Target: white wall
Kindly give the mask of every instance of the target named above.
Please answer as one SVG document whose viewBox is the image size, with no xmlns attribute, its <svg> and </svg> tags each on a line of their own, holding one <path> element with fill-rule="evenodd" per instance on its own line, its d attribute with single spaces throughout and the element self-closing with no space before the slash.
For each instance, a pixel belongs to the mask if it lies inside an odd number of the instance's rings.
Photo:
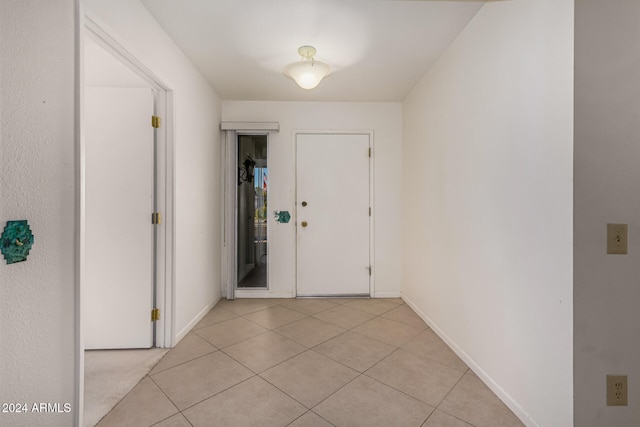
<svg viewBox="0 0 640 427">
<path fill-rule="evenodd" d="M 227 121 L 277 121 L 280 125 L 280 132 L 273 132 L 269 141 L 269 212 L 286 210 L 295 214 L 295 162 L 293 130 L 374 130 L 374 185 L 375 257 L 374 261 L 375 279 L 375 297 L 399 296 L 400 290 L 402 256 L 401 251 L 401 215 L 402 125 L 402 109 L 400 103 L 263 102 L 242 101 L 224 101 L 222 105 L 222 120 Z M 270 248 L 279 248 L 269 252 L 269 294 L 273 296 L 291 296 L 295 285 L 295 230 L 294 219 L 288 224 L 275 223 L 273 215 L 269 215 L 269 230 Z"/>
<path fill-rule="evenodd" d="M 524 0 L 515 2 L 487 3 L 404 101 L 404 263 L 403 296 L 529 426 L 573 426 L 572 401 L 572 164 L 573 0 Z"/>
<path fill-rule="evenodd" d="M 576 2 L 575 89 L 575 128 L 574 289 L 575 325 L 574 334 L 575 426 L 587 427 L 640 425 L 640 284 L 640 143 L 640 98 L 639 94 L 640 58 L 640 2 L 633 0 L 618 0 L 611 2 L 585 0 Z M 605 380 L 607 374 L 628 375 L 629 407 L 606 407 Z M 606 227 L 607 223 L 628 223 L 629 242 L 628 255 L 606 255 Z"/>
<path fill-rule="evenodd" d="M 71 403 L 72 413 L 0 413 L 0 426 L 72 426 L 77 405 L 74 400 L 75 368 L 75 259 L 76 241 L 74 225 L 76 220 L 74 86 L 75 71 L 74 40 L 74 0 L 62 0 L 54 2 L 0 0 L 0 172 L 0 230 L 8 220 L 28 219 L 35 237 L 35 244 L 26 262 L 8 265 L 0 256 L 0 402 L 28 403 L 30 411 L 32 403 Z"/>
<path fill-rule="evenodd" d="M 109 33 L 174 91 L 175 147 L 175 333 L 180 339 L 220 296 L 220 279 L 221 241 L 220 224 L 222 215 L 220 174 L 221 154 L 219 125 L 220 105 L 218 96 L 200 74 L 139 1 L 123 0 L 104 1 L 98 0 L 83 0 L 84 9 Z"/>
</svg>

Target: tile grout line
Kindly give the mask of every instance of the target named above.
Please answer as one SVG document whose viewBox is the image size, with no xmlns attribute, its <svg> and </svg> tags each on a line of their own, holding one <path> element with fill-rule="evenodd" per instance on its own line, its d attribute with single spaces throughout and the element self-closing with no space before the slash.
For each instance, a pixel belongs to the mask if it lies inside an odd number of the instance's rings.
<svg viewBox="0 0 640 427">
<path fill-rule="evenodd" d="M 161 370 L 155 373 L 151 374 L 151 370 L 147 375 L 150 377 L 163 373 L 169 370 L 186 364 L 214 353 L 222 350 L 214 346 L 215 349 L 205 354 L 200 355 L 186 361 L 177 364 L 167 368 Z M 208 343 L 212 345 L 214 344 Z M 152 370 L 154 369 L 153 367 Z"/>
<path fill-rule="evenodd" d="M 270 385 L 272 386 L 282 393 L 286 396 L 303 406 L 307 411 L 307 412 L 311 410 L 313 408 L 310 408 L 303 403 L 298 400 L 294 397 L 290 395 L 286 392 L 276 385 L 272 383 L 267 379 L 263 377 L 259 374 L 255 374 Z"/>
<path fill-rule="evenodd" d="M 355 381 L 363 375 L 365 374 L 358 372 L 358 375 L 355 377 L 350 381 L 337 389 L 333 392 L 331 393 L 319 402 L 309 409 L 315 413 L 316 412 L 312 410 L 320 405 L 325 401 L 330 398 L 334 395 L 339 391 L 346 387 Z M 315 415 L 317 415 L 323 419 L 325 418 L 318 414 Z M 328 421 L 326 422 L 328 422 L 333 425 L 334 424 Z"/>
<path fill-rule="evenodd" d="M 449 395 L 468 373 L 468 371 L 463 374 L 449 391 L 443 398 L 437 406 L 436 409 L 437 409 L 444 413 L 462 421 L 472 426 L 473 427 L 477 427 L 473 424 L 461 418 L 454 414 L 452 414 L 446 410 L 440 408 L 440 406 L 446 399 Z"/>
<path fill-rule="evenodd" d="M 398 392 L 415 401 L 433 408 L 432 413 L 437 409 L 437 407 L 429 403 L 415 397 L 402 390 L 400 390 L 393 386 L 385 383 L 377 379 L 372 377 L 365 372 L 362 375 L 382 385 L 390 388 Z M 431 415 L 431 414 L 422 422 L 426 422 Z"/>
<path fill-rule="evenodd" d="M 267 368 L 260 372 L 255 372 L 254 370 L 247 366 L 243 363 L 224 351 L 225 350 L 219 350 L 221 351 L 230 358 L 236 362 L 240 364 L 252 372 L 256 375 L 261 377 L 262 378 L 260 374 L 278 366 L 281 364 L 286 362 L 306 352 L 310 350 L 309 348 L 305 348 L 304 350 L 274 365 Z M 296 343 L 297 344 L 301 345 L 302 344 Z M 291 340 L 292 341 L 295 343 L 295 341 Z M 228 348 L 232 346 L 227 347 Z"/>
<path fill-rule="evenodd" d="M 414 400 L 434 408 L 421 425 L 424 425 L 433 415 L 437 409 L 448 415 L 467 423 L 468 422 L 439 408 L 441 405 L 469 371 L 468 367 L 435 407 L 434 406 L 405 392 L 372 377 L 366 373 L 400 350 L 450 369 L 458 370 L 458 369 L 434 359 L 404 349 L 401 347 L 430 329 L 427 325 L 422 329 L 410 324 L 386 316 L 391 312 L 402 307 L 408 307 L 403 303 L 397 304 L 392 308 L 379 314 L 375 314 L 355 307 L 346 306 L 351 301 L 344 301 L 340 303 L 332 302 L 332 306 L 323 309 L 312 314 L 298 310 L 279 302 L 272 305 L 242 314 L 235 313 L 221 306 L 219 309 L 233 314 L 235 317 L 210 324 L 190 331 L 197 337 L 213 347 L 211 351 L 154 373 L 153 376 L 158 375 L 172 369 L 207 356 L 219 351 L 227 357 L 252 373 L 253 375 L 208 397 L 188 406 L 181 410 L 158 384 L 150 373 L 146 375 L 171 403 L 178 412 L 164 419 L 157 422 L 153 425 L 163 422 L 179 413 L 192 425 L 183 412 L 199 404 L 246 382 L 256 377 L 264 381 L 308 410 L 292 421 L 287 426 L 310 412 L 327 422 L 333 424 L 312 410 L 335 394 L 363 376 L 400 393 Z M 308 407 L 263 377 L 263 373 L 309 351 L 313 351 L 317 355 L 323 357 L 352 371 L 357 374 L 353 379 L 333 391 L 312 407 Z M 278 336 L 302 346 L 303 350 L 259 372 L 255 371 L 225 351 L 231 347 L 264 335 L 271 331 Z M 390 347 L 394 349 L 362 372 L 317 351 L 318 347 L 327 342 L 345 335 L 348 332 L 352 332 L 360 336 Z M 220 348 L 199 334 L 199 330 L 241 318 L 266 330 L 233 344 Z M 280 333 L 275 330 L 309 318 L 316 320 L 323 324 L 341 329 L 342 331 L 335 335 L 311 346 L 306 345 Z M 410 328 L 421 329 L 418 333 L 412 336 L 402 344 L 398 345 L 388 343 L 356 331 L 354 329 L 377 319 L 382 319 Z M 275 307 L 281 307 L 305 315 L 302 318 L 285 323 L 273 329 L 264 326 L 251 319 L 245 317 Z M 346 328 L 314 316 L 339 307 L 369 314 L 372 318 Z M 149 372 L 155 368 L 161 359 Z M 136 386 L 145 378 L 143 377 Z M 113 408 L 105 416 L 112 412 Z M 323 299 L 319 301 L 327 301 Z M 126 396 L 130 395 L 131 391 Z"/>
<path fill-rule="evenodd" d="M 307 411 L 296 418 L 284 426 L 284 427 L 288 427 L 303 417 L 310 412 L 314 413 L 314 414 L 319 417 L 324 421 L 328 423 L 332 426 L 335 427 L 335 425 L 334 425 L 318 415 L 319 414 L 315 414 L 316 413 L 309 409 Z"/>
<path fill-rule="evenodd" d="M 151 380 L 154 384 L 165 396 L 172 404 L 178 411 L 178 413 L 182 413 L 182 412 L 178 407 L 177 405 L 167 394 L 160 386 L 152 377 L 148 375 Z M 174 416 L 176 414 L 174 414 L 170 416 Z"/>
<path fill-rule="evenodd" d="M 221 394 L 252 379 L 259 375 L 255 374 L 254 374 L 253 375 L 241 381 L 215 393 L 214 394 L 203 399 L 182 409 L 182 410 L 178 409 L 181 413 L 194 407 L 212 398 Z M 188 419 L 183 413 L 183 416 Z"/>
<path fill-rule="evenodd" d="M 342 365 L 349 369 L 356 371 L 358 374 L 355 378 L 350 381 L 330 394 L 310 409 L 311 410 L 315 408 L 328 399 L 336 393 L 363 376 L 383 385 L 391 388 L 416 401 L 427 405 L 433 409 L 428 417 L 422 422 L 425 423 L 437 407 L 414 397 L 405 392 L 376 379 L 366 374 L 366 372 L 402 348 L 398 346 L 391 345 L 351 330 L 352 329 L 347 329 L 338 336 L 350 331 L 358 334 L 362 336 L 379 342 L 394 347 L 394 350 L 374 364 L 363 372 L 360 372 L 348 366 L 343 363 L 315 351 L 314 348 L 329 340 L 324 341 L 317 345 L 308 349 L 308 351 L 313 351 L 315 353 L 328 358 Z M 383 316 L 380 314 L 369 320 L 370 321 Z M 338 337 L 336 336 L 330 339 Z M 357 324 L 354 328 L 358 326 Z"/>
</svg>

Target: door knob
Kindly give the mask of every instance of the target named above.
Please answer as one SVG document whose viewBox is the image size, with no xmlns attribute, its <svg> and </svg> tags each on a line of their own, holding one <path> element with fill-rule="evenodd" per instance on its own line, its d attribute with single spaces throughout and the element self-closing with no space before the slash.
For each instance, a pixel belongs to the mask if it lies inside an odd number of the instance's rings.
<svg viewBox="0 0 640 427">
<path fill-rule="evenodd" d="M 308 224 L 307 221 L 302 221 L 301 223 L 302 227 L 307 227 Z"/>
<path fill-rule="evenodd" d="M 303 201 L 302 204 L 303 207 L 306 207 L 307 206 L 307 202 L 305 201 Z"/>
</svg>

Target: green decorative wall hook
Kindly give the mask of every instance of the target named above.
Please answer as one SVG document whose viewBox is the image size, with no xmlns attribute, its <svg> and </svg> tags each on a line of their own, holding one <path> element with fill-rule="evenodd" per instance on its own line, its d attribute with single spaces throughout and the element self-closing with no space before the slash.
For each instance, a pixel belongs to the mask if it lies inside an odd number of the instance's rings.
<svg viewBox="0 0 640 427">
<path fill-rule="evenodd" d="M 277 222 L 282 223 L 289 223 L 291 217 L 289 212 L 287 211 L 274 211 L 274 214 Z"/>
<path fill-rule="evenodd" d="M 26 261 L 34 242 L 34 237 L 28 224 L 27 220 L 19 220 L 17 221 L 8 221 L 0 238 L 0 250 L 5 259 L 7 264 Z"/>
</svg>

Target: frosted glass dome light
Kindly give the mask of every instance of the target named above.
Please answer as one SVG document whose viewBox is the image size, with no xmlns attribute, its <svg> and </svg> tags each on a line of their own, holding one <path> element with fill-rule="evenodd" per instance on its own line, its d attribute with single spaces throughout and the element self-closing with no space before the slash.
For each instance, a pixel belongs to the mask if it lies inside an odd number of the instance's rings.
<svg viewBox="0 0 640 427">
<path fill-rule="evenodd" d="M 302 58 L 300 61 L 289 64 L 284 68 L 284 74 L 293 79 L 302 89 L 313 89 L 320 83 L 323 78 L 330 74 L 330 66 L 314 59 L 316 49 L 311 46 L 301 46 L 298 50 L 298 52 Z"/>
</svg>

